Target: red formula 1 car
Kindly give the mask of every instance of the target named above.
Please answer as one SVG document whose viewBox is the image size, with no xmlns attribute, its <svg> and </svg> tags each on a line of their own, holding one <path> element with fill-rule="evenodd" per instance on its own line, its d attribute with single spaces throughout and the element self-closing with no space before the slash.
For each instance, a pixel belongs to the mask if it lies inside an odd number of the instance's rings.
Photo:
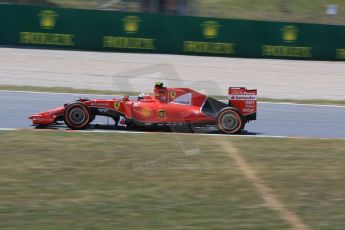
<svg viewBox="0 0 345 230">
<path fill-rule="evenodd" d="M 91 100 L 81 98 L 74 102 L 66 104 L 62 107 L 33 115 L 28 118 L 32 120 L 34 125 L 48 125 L 53 124 L 59 121 L 64 121 L 69 128 L 74 129 L 85 129 L 94 120 L 96 116 L 106 116 L 114 119 L 116 126 L 130 127 L 137 126 L 141 127 L 186 125 L 195 127 L 198 126 L 203 127 L 207 125 L 215 125 L 221 133 L 231 134 L 240 132 L 244 127 L 246 123 L 252 120 L 256 120 L 256 114 L 257 104 L 256 102 L 257 90 L 250 90 L 240 87 L 229 87 L 229 98 L 228 103 L 224 103 L 188 88 L 169 88 L 165 87 L 159 81 L 154 88 L 154 94 L 142 94 L 135 100 L 130 100 L 128 96 L 125 96 L 121 99 Z"/>
</svg>

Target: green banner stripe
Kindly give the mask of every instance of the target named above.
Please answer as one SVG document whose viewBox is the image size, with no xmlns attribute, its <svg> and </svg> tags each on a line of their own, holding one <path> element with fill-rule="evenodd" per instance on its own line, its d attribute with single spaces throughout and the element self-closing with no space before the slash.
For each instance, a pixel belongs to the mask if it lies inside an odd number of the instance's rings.
<svg viewBox="0 0 345 230">
<path fill-rule="evenodd" d="M 132 52 L 161 53 L 238 57 L 261 58 L 276 58 L 322 60 L 345 60 L 345 26 L 294 23 L 271 22 L 259 21 L 220 19 L 193 17 L 184 17 L 138 13 L 129 13 L 110 11 L 49 8 L 0 4 L 0 45 L 17 46 L 50 47 L 69 49 Z"/>
</svg>

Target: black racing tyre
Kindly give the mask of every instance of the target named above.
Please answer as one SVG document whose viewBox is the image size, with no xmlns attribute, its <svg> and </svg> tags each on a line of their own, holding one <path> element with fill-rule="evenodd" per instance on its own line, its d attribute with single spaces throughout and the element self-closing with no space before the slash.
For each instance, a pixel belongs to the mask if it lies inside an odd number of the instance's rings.
<svg viewBox="0 0 345 230">
<path fill-rule="evenodd" d="M 237 109 L 229 107 L 223 109 L 217 114 L 216 121 L 217 127 L 220 132 L 227 134 L 234 134 L 240 132 L 242 128 L 243 130 L 244 125 L 244 121 L 241 115 Z"/>
<path fill-rule="evenodd" d="M 76 102 L 78 103 L 73 103 L 66 106 L 64 112 L 64 121 L 69 128 L 77 130 L 86 128 L 92 120 L 93 118 L 87 106 L 81 103 Z"/>
</svg>

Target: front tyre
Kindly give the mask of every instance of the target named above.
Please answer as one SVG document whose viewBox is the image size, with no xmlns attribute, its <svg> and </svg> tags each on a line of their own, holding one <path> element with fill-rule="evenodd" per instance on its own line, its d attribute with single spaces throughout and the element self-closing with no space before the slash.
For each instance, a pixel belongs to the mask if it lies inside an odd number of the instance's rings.
<svg viewBox="0 0 345 230">
<path fill-rule="evenodd" d="M 92 117 L 90 112 L 87 106 L 81 103 L 73 103 L 66 106 L 66 107 L 64 111 L 64 120 L 66 124 L 69 128 L 77 130 L 86 128 L 92 120 Z"/>
<path fill-rule="evenodd" d="M 218 130 L 226 134 L 232 134 L 240 132 L 243 127 L 244 127 L 244 123 L 243 119 L 241 115 L 238 111 L 237 109 L 228 107 L 223 109 L 217 114 L 216 121 Z"/>
</svg>

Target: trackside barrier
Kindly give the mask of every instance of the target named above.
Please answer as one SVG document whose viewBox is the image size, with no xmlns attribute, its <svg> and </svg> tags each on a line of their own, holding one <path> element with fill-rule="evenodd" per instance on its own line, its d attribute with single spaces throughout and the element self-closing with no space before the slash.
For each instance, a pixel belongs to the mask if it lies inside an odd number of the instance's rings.
<svg viewBox="0 0 345 230">
<path fill-rule="evenodd" d="M 178 16 L 170 16 L 154 14 L 120 12 L 112 11 L 90 10 L 70 9 L 0 4 L 0 46 L 23 46 L 83 50 L 134 52 L 182 54 L 216 56 L 260 58 L 303 59 L 310 60 L 345 60 L 345 26 L 311 24 L 222 19 Z"/>
</svg>

